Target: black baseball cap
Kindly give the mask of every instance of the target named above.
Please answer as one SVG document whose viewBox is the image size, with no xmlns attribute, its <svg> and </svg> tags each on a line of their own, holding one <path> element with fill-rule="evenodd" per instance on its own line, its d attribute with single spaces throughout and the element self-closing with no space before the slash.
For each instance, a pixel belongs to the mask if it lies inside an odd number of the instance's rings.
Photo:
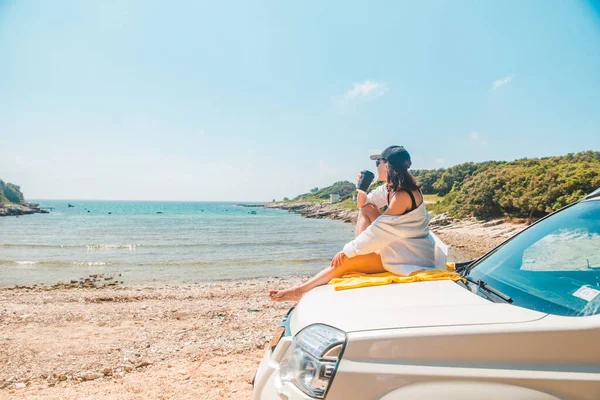
<svg viewBox="0 0 600 400">
<path fill-rule="evenodd" d="M 411 163 L 410 155 L 406 149 L 402 146 L 393 145 L 386 148 L 379 154 L 371 155 L 369 159 L 374 160 L 382 159 L 390 161 L 404 161 L 408 169 L 410 167 Z"/>
</svg>

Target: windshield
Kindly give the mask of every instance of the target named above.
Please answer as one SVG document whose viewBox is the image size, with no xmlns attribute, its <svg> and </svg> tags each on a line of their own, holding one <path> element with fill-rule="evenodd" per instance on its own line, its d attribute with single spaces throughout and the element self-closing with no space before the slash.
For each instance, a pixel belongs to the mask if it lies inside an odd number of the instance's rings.
<svg viewBox="0 0 600 400">
<path fill-rule="evenodd" d="M 467 275 L 475 279 L 480 279 L 496 289 L 505 293 L 513 299 L 515 305 L 547 313 L 570 316 L 582 316 L 598 314 L 600 310 L 600 201 L 589 201 L 576 204 L 535 224 L 477 263 Z"/>
</svg>

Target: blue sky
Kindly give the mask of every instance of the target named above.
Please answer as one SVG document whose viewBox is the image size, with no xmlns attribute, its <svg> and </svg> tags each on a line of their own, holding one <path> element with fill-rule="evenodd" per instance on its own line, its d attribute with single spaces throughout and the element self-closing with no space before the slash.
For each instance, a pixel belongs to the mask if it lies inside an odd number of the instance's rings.
<svg viewBox="0 0 600 400">
<path fill-rule="evenodd" d="M 20 184 L 28 198 L 207 200 L 268 200 L 288 197 L 341 180 L 353 180 L 360 169 L 375 169 L 367 155 L 390 144 L 404 145 L 412 154 L 414 168 L 447 167 L 464 161 L 507 160 L 600 149 L 600 5 L 586 1 L 431 1 L 427 2 L 275 1 L 202 2 L 126 1 L 0 1 L 0 178 Z"/>
</svg>

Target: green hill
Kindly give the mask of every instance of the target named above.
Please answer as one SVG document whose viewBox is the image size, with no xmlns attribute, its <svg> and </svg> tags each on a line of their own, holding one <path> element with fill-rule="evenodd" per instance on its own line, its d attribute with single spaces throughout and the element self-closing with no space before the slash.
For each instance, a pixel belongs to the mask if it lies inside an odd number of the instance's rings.
<svg viewBox="0 0 600 400">
<path fill-rule="evenodd" d="M 6 183 L 0 179 L 0 204 L 11 203 L 20 205 L 24 205 L 26 202 L 22 193 L 19 186 L 11 183 Z"/>
<path fill-rule="evenodd" d="M 309 193 L 302 194 L 293 199 L 299 201 L 318 201 L 329 200 L 331 194 L 339 194 L 342 201 L 346 200 L 352 197 L 352 193 L 356 191 L 356 186 L 352 183 L 348 181 L 339 181 L 330 186 L 321 189 L 317 188 L 312 189 Z"/>
<path fill-rule="evenodd" d="M 447 211 L 451 216 L 466 217 L 472 216 L 485 219 L 504 216 L 530 218 L 539 218 L 581 198 L 600 187 L 600 152 L 588 151 L 557 157 L 522 159 L 509 162 L 490 161 L 481 163 L 465 163 L 445 169 L 414 171 L 414 174 L 423 185 L 424 193 L 445 196 L 442 200 L 430 208 L 436 211 Z"/>
</svg>

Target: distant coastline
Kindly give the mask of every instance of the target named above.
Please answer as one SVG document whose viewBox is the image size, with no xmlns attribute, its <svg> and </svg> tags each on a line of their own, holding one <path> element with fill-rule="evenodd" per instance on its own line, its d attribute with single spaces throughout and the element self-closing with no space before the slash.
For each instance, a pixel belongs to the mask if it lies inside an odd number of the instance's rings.
<svg viewBox="0 0 600 400">
<path fill-rule="evenodd" d="M 0 204 L 0 217 L 13 216 L 29 215 L 30 214 L 40 213 L 45 214 L 50 212 L 44 209 L 40 209 L 39 204 L 33 203 L 26 203 L 22 205 L 18 204 L 6 203 L 4 204 Z"/>
<path fill-rule="evenodd" d="M 22 192 L 19 186 L 10 182 L 6 182 L 0 179 L 0 216 L 15 216 L 38 213 L 48 213 L 48 211 L 39 207 L 39 204 L 26 201 Z"/>
<path fill-rule="evenodd" d="M 339 220 L 348 223 L 356 223 L 358 215 L 358 210 L 346 208 L 340 205 L 336 205 L 323 202 L 295 201 L 272 202 L 260 204 L 239 204 L 239 206 L 252 208 L 257 207 L 276 209 L 286 210 L 290 212 L 296 213 L 306 218 Z"/>
</svg>

